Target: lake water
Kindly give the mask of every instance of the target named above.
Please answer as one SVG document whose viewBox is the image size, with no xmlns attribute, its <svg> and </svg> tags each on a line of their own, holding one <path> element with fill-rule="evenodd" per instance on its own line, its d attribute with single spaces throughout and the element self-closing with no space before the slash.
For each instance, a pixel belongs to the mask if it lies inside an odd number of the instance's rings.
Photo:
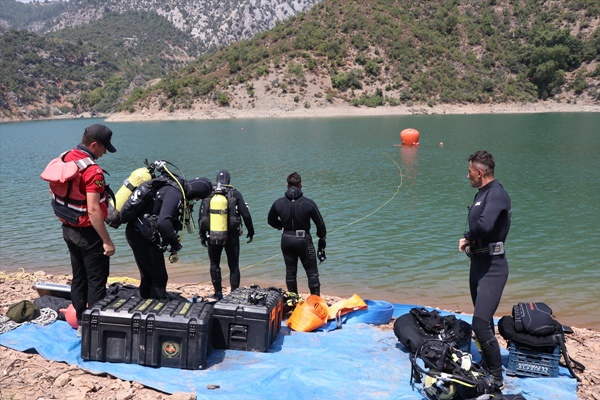
<svg viewBox="0 0 600 400">
<path fill-rule="evenodd" d="M 520 301 L 544 301 L 552 307 L 557 318 L 565 324 L 600 329 L 600 227 L 600 113 L 555 113 L 511 115 L 438 115 L 346 118 L 107 123 L 114 131 L 113 142 L 118 151 L 100 158 L 99 164 L 111 174 L 106 179 L 116 192 L 130 172 L 143 166 L 143 160 L 167 160 L 181 168 L 187 178 L 206 176 L 214 181 L 217 169 L 229 169 L 233 185 L 240 190 L 250 207 L 257 233 L 252 244 L 241 243 L 242 285 L 258 284 L 285 287 L 284 268 L 279 246 L 279 233 L 268 226 L 265 219 L 272 202 L 285 193 L 285 176 L 296 170 L 302 175 L 305 195 L 317 201 L 328 228 L 327 259 L 320 267 L 322 293 L 347 297 L 357 292 L 362 298 L 473 311 L 468 292 L 468 258 L 456 250 L 466 226 L 467 210 L 475 193 L 466 178 L 468 154 L 484 148 L 496 156 L 496 176 L 510 193 L 513 206 L 513 221 L 506 247 L 511 272 L 498 315 L 509 315 L 512 305 Z M 69 259 L 59 224 L 50 207 L 46 183 L 38 177 L 49 160 L 79 143 L 84 127 L 103 121 L 78 119 L 0 124 L 0 270 L 11 272 L 22 268 L 31 273 L 41 269 L 53 274 L 70 274 Z M 167 264 L 171 282 L 210 283 L 208 257 L 194 234 L 185 233 L 179 263 Z M 118 251 L 111 261 L 111 276 L 139 277 L 123 228 L 109 229 Z M 411 126 L 421 132 L 420 147 L 400 147 L 399 132 Z M 300 267 L 298 287 L 307 292 L 306 276 Z"/>
</svg>

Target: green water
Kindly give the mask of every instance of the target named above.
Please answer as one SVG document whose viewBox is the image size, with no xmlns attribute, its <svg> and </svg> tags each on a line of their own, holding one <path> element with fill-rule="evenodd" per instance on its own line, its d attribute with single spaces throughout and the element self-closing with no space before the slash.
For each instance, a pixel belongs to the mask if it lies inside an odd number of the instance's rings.
<svg viewBox="0 0 600 400">
<path fill-rule="evenodd" d="M 600 329 L 600 268 L 600 216 L 600 113 L 560 113 L 552 114 L 399 116 L 347 118 L 107 123 L 114 131 L 113 142 L 119 151 L 102 158 L 98 163 L 111 174 L 106 179 L 116 191 L 132 170 L 143 166 L 143 160 L 165 159 L 177 165 L 187 177 L 206 176 L 214 180 L 217 169 L 229 169 L 233 185 L 241 191 L 249 205 L 257 232 L 253 244 L 243 243 L 241 252 L 242 286 L 255 283 L 285 287 L 278 233 L 266 224 L 266 215 L 273 201 L 285 192 L 285 177 L 294 170 L 302 174 L 305 194 L 319 204 L 328 228 L 327 261 L 320 266 L 323 293 L 346 297 L 356 293 L 365 298 L 443 307 L 471 312 L 467 283 L 468 259 L 457 251 L 458 240 L 465 228 L 467 211 L 475 192 L 466 179 L 468 154 L 483 148 L 496 156 L 496 176 L 512 196 L 513 222 L 506 246 L 511 271 L 499 313 L 503 316 L 517 301 L 546 301 L 563 323 Z M 68 256 L 58 222 L 50 210 L 47 186 L 38 176 L 50 159 L 77 144 L 85 127 L 102 120 L 81 119 L 0 124 L 0 269 L 5 271 L 42 269 L 49 273 L 71 273 Z M 209 283 L 208 259 L 195 234 L 185 234 L 179 263 L 168 265 L 170 281 Z M 111 260 L 111 275 L 139 277 L 122 229 L 110 230 L 118 252 Z M 420 147 L 400 147 L 399 132 L 408 126 L 421 131 Z M 306 290 L 306 280 L 301 271 L 299 285 Z"/>
</svg>

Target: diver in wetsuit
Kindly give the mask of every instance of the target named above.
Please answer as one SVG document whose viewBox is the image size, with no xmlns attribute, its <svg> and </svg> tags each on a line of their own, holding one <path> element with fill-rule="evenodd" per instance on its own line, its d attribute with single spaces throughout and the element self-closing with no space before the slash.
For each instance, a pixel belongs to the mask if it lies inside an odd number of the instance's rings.
<svg viewBox="0 0 600 400">
<path fill-rule="evenodd" d="M 167 246 L 175 253 L 182 249 L 178 233 L 183 227 L 182 217 L 184 210 L 184 194 L 187 201 L 203 199 L 211 194 L 212 184 L 208 178 L 196 178 L 191 180 L 182 181 L 180 186 L 174 182 L 167 184 L 160 188 L 148 203 L 144 212 L 128 224 L 126 228 L 126 239 L 133 252 L 135 261 L 140 273 L 140 296 L 145 299 L 166 299 L 168 276 L 164 256 Z"/>
<path fill-rule="evenodd" d="M 509 268 L 503 247 L 511 225 L 511 200 L 505 189 L 494 177 L 495 162 L 493 156 L 486 151 L 478 151 L 468 157 L 469 165 L 468 178 L 472 186 L 479 189 L 469 210 L 468 221 L 469 229 L 459 241 L 459 252 L 465 252 L 471 259 L 469 282 L 471 296 L 474 306 L 473 322 L 472 327 L 480 346 L 484 363 L 492 376 L 497 389 L 501 389 L 503 384 L 501 355 L 499 345 L 495 337 L 493 317 L 499 305 L 509 272 Z"/>
<path fill-rule="evenodd" d="M 320 212 L 315 202 L 307 197 L 303 196 L 301 178 L 299 174 L 295 172 L 287 177 L 287 190 L 284 196 L 274 202 L 268 214 L 268 224 L 278 230 L 282 230 L 281 247 L 286 267 L 286 283 L 288 291 L 298 293 L 297 278 L 298 260 L 301 261 L 307 275 L 310 293 L 320 295 L 320 285 L 317 262 L 317 253 L 323 254 L 326 246 L 326 227 Z M 310 222 L 311 218 L 316 228 L 316 233 L 319 238 L 317 252 L 315 248 L 310 233 Z"/>
<path fill-rule="evenodd" d="M 223 248 L 227 256 L 227 260 L 230 273 L 230 290 L 233 291 L 239 287 L 241 278 L 239 266 L 240 248 L 241 220 L 243 220 L 248 232 L 246 238 L 250 239 L 246 243 L 252 243 L 255 232 L 252 219 L 248 207 L 241 193 L 230 185 L 231 175 L 227 170 L 223 169 L 217 172 L 217 184 L 221 184 L 227 187 L 226 194 L 228 201 L 228 209 L 227 238 L 224 243 L 213 243 L 210 239 L 210 203 L 215 192 L 214 188 L 212 195 L 205 198 L 202 203 L 198 223 L 200 227 L 200 242 L 202 246 L 207 248 L 210 264 L 210 274 L 215 293 L 212 297 L 218 300 L 222 300 L 222 277 L 220 263 Z"/>
</svg>

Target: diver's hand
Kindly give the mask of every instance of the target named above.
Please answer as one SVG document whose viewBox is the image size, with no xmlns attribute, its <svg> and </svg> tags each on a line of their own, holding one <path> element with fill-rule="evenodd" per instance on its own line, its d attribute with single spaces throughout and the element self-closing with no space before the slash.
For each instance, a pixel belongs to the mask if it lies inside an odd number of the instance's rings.
<svg viewBox="0 0 600 400">
<path fill-rule="evenodd" d="M 320 263 L 321 263 L 326 260 L 325 247 L 326 249 L 326 239 L 324 238 L 320 238 L 318 242 L 317 257 L 318 258 Z"/>
<path fill-rule="evenodd" d="M 465 238 L 461 238 L 459 241 L 459 245 L 458 248 L 459 252 L 463 252 L 464 251 L 466 247 L 470 245 L 470 241 Z"/>
</svg>

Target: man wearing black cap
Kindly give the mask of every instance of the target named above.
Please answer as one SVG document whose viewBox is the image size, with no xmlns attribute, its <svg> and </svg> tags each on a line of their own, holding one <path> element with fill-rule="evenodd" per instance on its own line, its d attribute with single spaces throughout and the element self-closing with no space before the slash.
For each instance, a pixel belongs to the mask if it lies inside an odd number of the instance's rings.
<svg viewBox="0 0 600 400">
<path fill-rule="evenodd" d="M 103 170 L 94 162 L 108 152 L 114 153 L 117 149 L 111 144 L 112 131 L 104 125 L 94 124 L 84 130 L 81 142 L 64 156 L 63 161 L 83 161 L 87 165 L 72 182 L 66 198 L 60 199 L 55 194 L 53 204 L 55 211 L 63 209 L 64 213 L 56 212 L 62 222 L 63 236 L 69 250 L 73 275 L 71 286 L 71 299 L 76 312 L 77 321 L 81 326 L 81 319 L 86 307 L 91 307 L 106 295 L 106 285 L 109 274 L 109 257 L 115 254 L 115 246 L 108 232 L 104 221 L 107 216 L 107 195 Z"/>
<path fill-rule="evenodd" d="M 207 247 L 210 264 L 211 279 L 215 292 L 214 297 L 218 300 L 222 299 L 222 282 L 220 261 L 223 249 L 225 249 L 230 273 L 231 292 L 239 287 L 241 278 L 239 267 L 241 224 L 242 219 L 248 231 L 246 237 L 250 240 L 246 243 L 251 243 L 255 234 L 251 215 L 241 193 L 230 185 L 230 173 L 224 169 L 217 172 L 217 185 L 213 190 L 212 195 L 203 201 L 199 219 L 201 245 Z M 217 241 L 215 235 L 211 238 L 210 213 L 211 200 L 217 192 L 225 195 L 227 200 L 227 227 L 226 238 Z"/>
</svg>

